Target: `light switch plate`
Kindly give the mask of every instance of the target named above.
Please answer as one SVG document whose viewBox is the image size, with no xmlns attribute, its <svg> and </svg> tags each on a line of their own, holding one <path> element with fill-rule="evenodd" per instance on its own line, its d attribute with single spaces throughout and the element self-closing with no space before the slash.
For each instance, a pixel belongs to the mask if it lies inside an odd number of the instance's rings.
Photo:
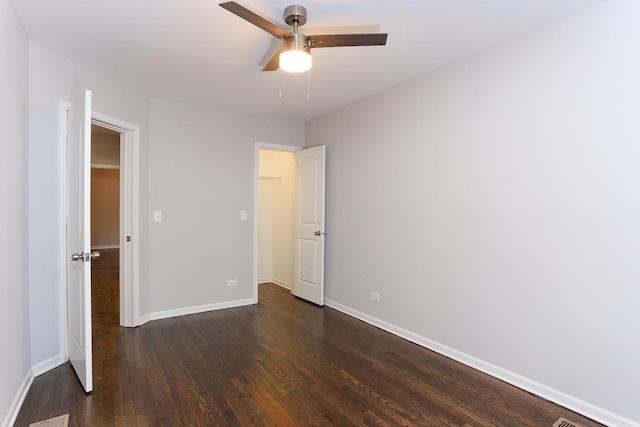
<svg viewBox="0 0 640 427">
<path fill-rule="evenodd" d="M 241 212 L 240 210 L 240 220 L 245 221 L 247 220 L 247 212 L 246 210 L 242 210 Z"/>
<path fill-rule="evenodd" d="M 162 212 L 160 211 L 154 211 L 153 216 L 154 223 L 155 222 L 162 222 Z"/>
</svg>

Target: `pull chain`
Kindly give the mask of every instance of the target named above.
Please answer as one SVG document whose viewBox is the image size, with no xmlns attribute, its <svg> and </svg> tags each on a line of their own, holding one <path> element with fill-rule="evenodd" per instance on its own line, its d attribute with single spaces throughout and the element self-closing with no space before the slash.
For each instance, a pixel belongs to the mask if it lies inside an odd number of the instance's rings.
<svg viewBox="0 0 640 427">
<path fill-rule="evenodd" d="M 280 75 L 278 91 L 278 98 L 281 99 L 283 98 L 283 88 L 282 90 L 283 82 L 283 78 L 284 72 L 283 73 L 280 69 Z M 310 76 L 311 70 L 307 71 L 307 101 L 311 101 L 310 88 Z"/>
</svg>

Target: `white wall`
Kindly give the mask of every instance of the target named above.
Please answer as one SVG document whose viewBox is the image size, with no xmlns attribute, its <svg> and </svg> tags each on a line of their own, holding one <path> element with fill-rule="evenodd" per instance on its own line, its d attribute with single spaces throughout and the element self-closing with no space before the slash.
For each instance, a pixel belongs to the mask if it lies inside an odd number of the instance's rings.
<svg viewBox="0 0 640 427">
<path fill-rule="evenodd" d="M 59 100 L 73 102 L 79 92 L 89 88 L 93 93 L 93 110 L 111 117 L 140 126 L 141 130 L 141 149 L 140 206 L 141 212 L 147 212 L 147 201 L 148 185 L 146 164 L 149 102 L 147 97 L 102 76 L 89 69 L 34 43 L 30 43 L 29 56 L 29 163 L 29 228 L 30 290 L 32 363 L 43 370 L 56 365 L 65 351 L 60 341 L 61 316 L 64 303 L 61 299 L 64 282 L 65 259 L 64 254 L 64 209 L 63 202 L 64 180 L 63 168 L 64 144 L 59 135 Z M 147 271 L 147 260 L 144 244 L 147 239 L 146 222 L 142 222 L 141 230 L 140 271 L 140 313 L 148 312 Z"/>
<path fill-rule="evenodd" d="M 259 150 L 259 176 L 263 177 L 259 182 L 259 201 L 260 205 L 259 232 L 259 282 L 273 282 L 290 289 L 292 285 L 293 269 L 293 246 L 295 183 L 294 179 L 295 169 L 294 154 L 290 152 Z"/>
<path fill-rule="evenodd" d="M 258 283 L 264 283 L 271 282 L 273 278 L 273 196 L 273 181 L 263 179 L 259 179 L 258 184 Z M 260 163 L 262 166 L 262 150 L 260 153 Z"/>
<path fill-rule="evenodd" d="M 99 165 L 120 166 L 120 134 L 110 134 L 98 132 L 92 132 L 91 137 L 91 161 L 92 165 L 97 164 Z M 91 127 L 96 127 L 95 125 Z"/>
<path fill-rule="evenodd" d="M 200 306 L 208 308 L 247 303 L 253 298 L 253 250 L 254 154 L 256 142 L 292 145 L 300 145 L 304 139 L 304 124 L 244 115 L 231 112 L 152 99 L 150 113 L 149 182 L 149 211 L 162 210 L 163 222 L 153 224 L 150 211 L 144 220 L 151 222 L 148 247 L 149 259 L 149 296 L 151 318 L 161 317 Z M 247 210 L 247 221 L 240 221 L 240 210 Z M 228 279 L 237 279 L 237 287 L 227 287 Z"/>
<path fill-rule="evenodd" d="M 91 229 L 90 233 L 92 249 L 100 249 L 119 248 L 120 240 L 120 170 L 107 168 L 95 168 L 91 167 L 91 202 L 90 206 L 91 222 Z"/>
<path fill-rule="evenodd" d="M 28 62 L 28 43 L 26 35 L 11 3 L 7 0 L 0 0 L 0 95 L 0 126 L 2 133 L 0 140 L 0 151 L 2 155 L 0 162 L 0 322 L 0 340 L 3 349 L 0 353 L 0 421 L 3 426 L 7 425 L 17 413 L 17 400 L 24 396 L 30 377 L 30 365 L 27 254 L 27 216 L 26 212 L 27 174 Z"/>
<path fill-rule="evenodd" d="M 327 144 L 327 224 L 326 293 L 329 303 L 614 425 L 640 425 L 640 309 L 640 148 L 639 103 L 640 96 L 639 1 L 613 0 L 584 13 L 452 65 L 394 89 L 307 122 L 307 146 Z M 382 295 L 378 304 L 369 300 L 370 290 Z"/>
<path fill-rule="evenodd" d="M 120 239 L 120 233 L 119 229 L 120 221 L 120 133 L 103 133 L 97 125 L 92 125 L 91 143 L 91 249 L 103 249 L 111 247 L 119 247 Z"/>
<path fill-rule="evenodd" d="M 29 51 L 30 112 L 29 141 L 29 257 L 34 266 L 30 276 L 30 290 L 32 363 L 42 371 L 59 363 L 64 352 L 60 340 L 64 270 L 63 142 L 59 136 L 59 100 L 72 102 L 76 93 L 86 88 L 93 90 L 93 111 L 140 126 L 140 245 L 140 312 L 142 320 L 187 312 L 193 307 L 208 305 L 213 308 L 252 297 L 253 247 L 252 227 L 254 146 L 256 141 L 299 145 L 304 138 L 304 124 L 267 119 L 228 112 L 153 100 L 32 42 Z M 163 223 L 152 223 L 153 210 L 163 210 Z M 248 211 L 248 222 L 239 222 L 239 210 Z M 238 287 L 227 288 L 227 279 L 238 279 Z"/>
</svg>

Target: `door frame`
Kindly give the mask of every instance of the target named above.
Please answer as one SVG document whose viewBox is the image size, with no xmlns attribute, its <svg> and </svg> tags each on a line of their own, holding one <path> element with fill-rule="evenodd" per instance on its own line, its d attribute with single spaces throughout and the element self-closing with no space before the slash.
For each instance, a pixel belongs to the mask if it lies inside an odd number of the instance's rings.
<svg viewBox="0 0 640 427">
<path fill-rule="evenodd" d="M 121 173 L 120 204 L 120 303 L 120 326 L 135 327 L 140 325 L 139 302 L 139 246 L 140 242 L 139 219 L 139 177 L 140 127 L 92 110 L 91 122 L 120 133 L 120 167 Z M 59 142 L 62 149 L 59 166 L 61 183 L 63 187 L 62 196 L 62 214 L 61 241 L 66 242 L 66 200 L 67 196 L 66 179 L 66 145 L 67 111 L 72 104 L 65 101 L 59 101 Z M 62 271 L 59 305 L 60 320 L 59 324 L 60 336 L 60 353 L 63 360 L 68 360 L 67 311 L 67 273 L 65 267 Z M 66 243 L 63 244 L 61 263 L 66 263 Z M 126 236 L 132 237 L 130 242 L 126 242 Z"/>
<path fill-rule="evenodd" d="M 288 152 L 297 152 L 305 147 L 300 146 L 255 142 L 254 161 L 254 176 L 253 181 L 254 185 L 253 220 L 253 254 L 254 259 L 253 266 L 253 304 L 258 303 L 258 222 L 259 208 L 258 204 L 259 164 L 259 151 L 264 150 Z"/>
</svg>

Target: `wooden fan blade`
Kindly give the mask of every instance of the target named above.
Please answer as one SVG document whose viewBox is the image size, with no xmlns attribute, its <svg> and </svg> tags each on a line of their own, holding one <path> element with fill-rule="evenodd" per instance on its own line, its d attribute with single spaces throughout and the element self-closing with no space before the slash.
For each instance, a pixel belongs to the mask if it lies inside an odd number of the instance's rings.
<svg viewBox="0 0 640 427">
<path fill-rule="evenodd" d="M 268 20 L 233 1 L 220 3 L 219 6 L 238 16 L 278 38 L 289 37 L 293 35 L 290 32 L 286 31 L 276 24 Z"/>
<path fill-rule="evenodd" d="M 309 47 L 313 48 L 335 47 L 348 46 L 363 46 L 386 45 L 387 35 L 386 33 L 374 33 L 372 34 L 348 34 L 326 35 L 320 35 L 308 36 L 308 38 L 311 42 Z"/>
<path fill-rule="evenodd" d="M 281 50 L 278 50 L 275 54 L 265 66 L 262 71 L 275 71 L 279 69 L 279 58 Z"/>
</svg>

